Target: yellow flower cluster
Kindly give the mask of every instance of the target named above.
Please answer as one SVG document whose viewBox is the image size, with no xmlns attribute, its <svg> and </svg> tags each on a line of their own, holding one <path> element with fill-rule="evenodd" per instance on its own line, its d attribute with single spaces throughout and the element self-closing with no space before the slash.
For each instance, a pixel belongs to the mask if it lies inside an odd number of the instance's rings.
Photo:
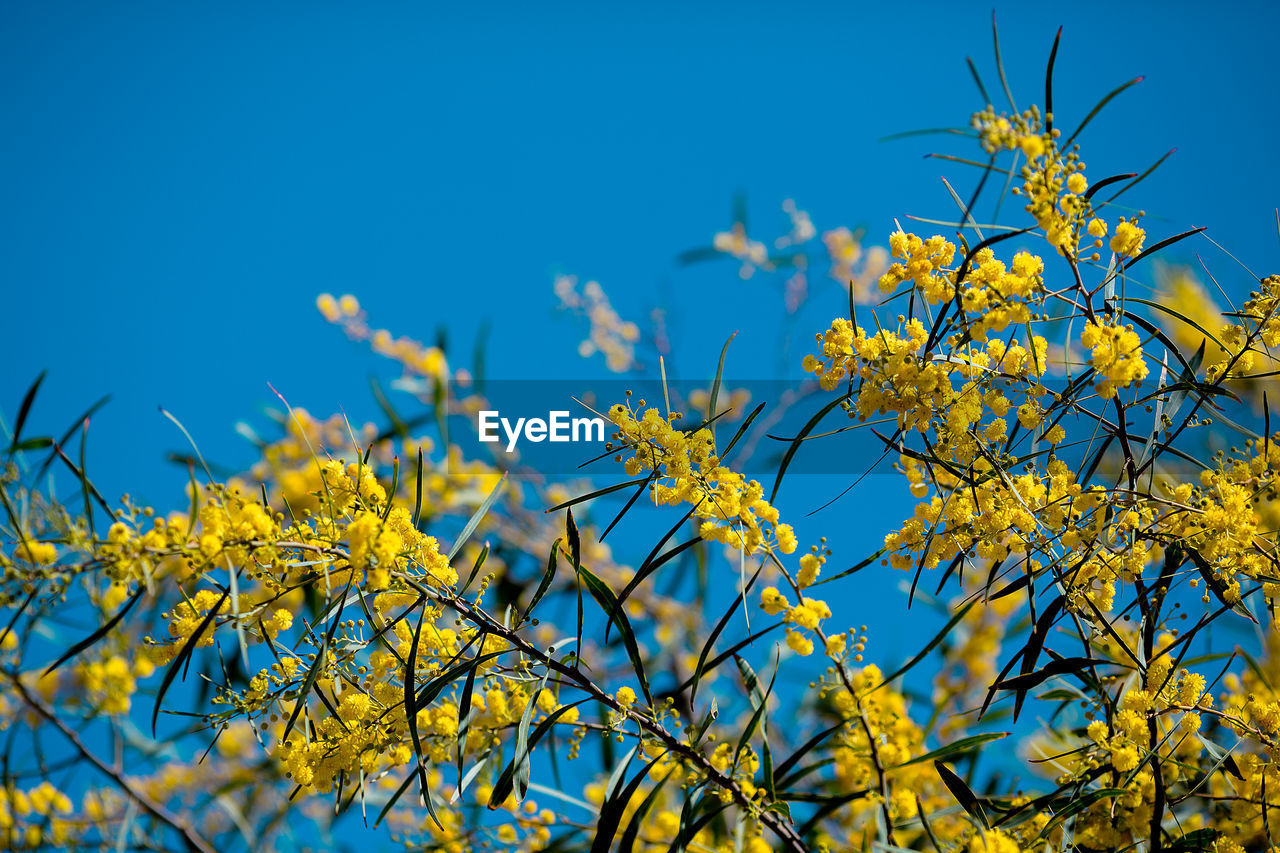
<svg viewBox="0 0 1280 853">
<path fill-rule="evenodd" d="M 947 359 L 924 357 L 921 352 L 929 334 L 920 320 L 901 318 L 898 331 L 880 329 L 872 335 L 843 318 L 837 318 L 826 332 L 819 336 L 821 355 L 805 355 L 802 367 L 817 376 L 822 387 L 832 391 L 846 376 L 862 380 L 854 408 L 859 419 L 866 420 L 877 414 L 896 414 L 899 428 L 924 433 L 937 427 L 958 456 L 974 453 L 973 437 L 985 445 L 1004 438 L 1004 420 L 1010 404 L 1003 392 L 1013 388 L 995 384 L 1013 381 L 1031 397 L 1045 393 L 1036 380 L 1047 370 L 1047 341 L 1035 335 L 1029 347 L 996 339 L 988 342 L 984 350 L 970 346 Z M 970 430 L 984 415 L 984 407 L 995 416 L 978 434 Z M 957 389 L 953 376 L 965 381 Z"/>
<path fill-rule="evenodd" d="M 1008 150 L 1020 150 L 1030 161 L 1041 157 L 1052 143 L 1053 136 L 1045 132 L 1043 120 L 1038 107 L 1034 106 L 1017 115 L 997 114 L 992 106 L 988 105 L 985 110 L 975 113 L 971 118 L 971 126 L 978 132 L 980 144 L 989 155 Z"/>
<path fill-rule="evenodd" d="M 891 292 L 905 281 L 911 281 L 929 303 L 935 304 L 951 300 L 954 291 L 952 283 L 945 269 L 952 263 L 955 253 L 955 245 L 938 235 L 925 239 L 899 230 L 892 234 L 889 241 L 891 256 L 900 260 L 893 262 L 879 280 L 879 287 L 882 292 Z"/>
<path fill-rule="evenodd" d="M 402 619 L 393 626 L 395 652 L 370 651 L 367 658 L 354 653 L 371 645 L 359 630 L 348 634 L 343 652 L 326 656 L 316 687 L 321 694 L 342 691 L 330 704 L 334 714 L 317 713 L 320 719 L 309 733 L 296 729 L 282 740 L 282 725 L 270 728 L 278 740 L 273 751 L 292 780 L 303 787 L 323 793 L 332 790 L 342 777 L 362 773 L 370 776 L 412 761 L 412 740 L 405 712 L 403 679 L 413 642 L 413 628 Z M 415 722 L 425 755 L 434 762 L 452 761 L 460 747 L 465 755 L 480 755 L 499 742 L 501 733 L 516 725 L 531 699 L 526 685 L 496 677 L 471 697 L 471 717 L 465 736 L 461 736 L 458 701 L 449 695 L 417 711 Z M 292 707 L 292 698 L 303 673 L 295 663 L 261 672 L 245 693 L 227 696 L 223 701 L 254 712 L 286 718 Z M 443 669 L 472 637 L 438 625 L 439 611 L 424 613 L 424 627 L 418 634 L 415 682 L 420 688 Z M 538 708 L 556 710 L 554 698 L 537 696 Z M 498 650 L 491 641 L 482 645 L 480 655 Z M 397 608 L 393 602 L 380 602 L 378 612 Z M 577 718 L 564 715 L 566 725 Z"/>
<path fill-rule="evenodd" d="M 135 674 L 127 660 L 119 655 L 111 655 L 103 659 L 91 661 L 77 666 L 76 672 L 87 694 L 86 698 L 89 703 L 106 714 L 127 714 L 131 706 L 131 696 L 136 690 Z M 140 675 L 150 675 L 155 669 L 147 656 L 139 656 L 137 666 L 142 670 Z"/>
<path fill-rule="evenodd" d="M 1044 302 L 1043 261 L 1039 256 L 1026 252 L 1018 252 L 1008 268 L 987 246 L 973 254 L 961 285 L 961 306 L 965 313 L 964 325 L 971 340 L 985 341 L 990 331 L 1000 332 L 1012 325 L 1029 323 L 1034 314 L 1033 307 Z M 927 304 L 936 305 L 950 301 L 954 297 L 959 270 L 950 268 L 955 256 L 955 245 L 938 235 L 924 239 L 914 234 L 897 231 L 889 237 L 893 257 L 899 258 L 879 280 L 881 291 L 890 292 L 910 280 Z"/>
<path fill-rule="evenodd" d="M 1266 359 L 1274 370 L 1275 357 L 1269 352 L 1280 343 L 1280 275 L 1262 278 L 1260 289 L 1251 293 L 1240 312 L 1235 317 L 1242 322 L 1221 326 L 1218 336 L 1227 350 L 1209 364 L 1206 374 L 1209 381 L 1221 381 L 1224 376 L 1229 379 L 1238 379 L 1252 373 L 1257 369 L 1260 358 Z M 1256 398 L 1261 394 L 1256 379 L 1249 383 Z M 1268 371 L 1262 374 L 1264 379 L 1268 378 Z M 1257 347 L 1258 342 L 1266 349 Z"/>
<path fill-rule="evenodd" d="M 28 849 L 57 848 L 72 843 L 78 835 L 76 823 L 66 817 L 74 810 L 71 800 L 47 780 L 34 787 L 24 791 L 10 784 L 0 787 L 0 838 L 13 845 L 12 849 Z"/>
<path fill-rule="evenodd" d="M 1089 364 L 1096 372 L 1099 378 L 1094 387 L 1098 394 L 1106 400 L 1115 397 L 1118 390 L 1142 381 L 1148 374 L 1141 340 L 1131 325 L 1123 326 L 1107 319 L 1100 322 L 1088 321 L 1081 334 L 1081 344 L 1090 351 Z"/>
<path fill-rule="evenodd" d="M 963 283 L 961 304 L 967 314 L 975 316 L 968 328 L 968 334 L 973 340 L 986 341 L 990 332 L 1002 332 L 1009 327 L 1030 322 L 1033 317 L 1033 308 L 1044 301 L 1043 279 L 1044 263 L 1039 256 L 1026 252 L 1017 252 L 1008 268 L 989 247 L 975 253 Z M 1038 374 L 1046 370 L 1042 359 L 1037 367 Z"/>
<path fill-rule="evenodd" d="M 856 233 L 842 226 L 823 233 L 822 239 L 827 251 L 830 264 L 829 276 L 844 286 L 852 288 L 852 297 L 859 303 L 871 301 L 871 284 L 878 281 L 887 270 L 890 262 L 889 253 L 881 246 L 863 247 L 860 232 Z"/>
<path fill-rule="evenodd" d="M 31 539 L 23 539 L 13 550 L 14 559 L 30 563 L 38 566 L 52 564 L 58 559 L 58 550 L 56 545 L 50 542 Z"/>
<path fill-rule="evenodd" d="M 634 350 L 641 333 L 635 323 L 622 320 L 613 307 L 600 284 L 595 281 L 587 281 L 580 290 L 575 276 L 559 275 L 554 282 L 554 291 L 560 302 L 560 307 L 585 317 L 589 323 L 588 336 L 578 346 L 579 355 L 587 359 L 598 352 L 604 356 L 607 368 L 614 373 L 622 373 L 638 368 Z"/>
<path fill-rule="evenodd" d="M 905 822 L 919 814 L 917 803 L 924 805 L 927 813 L 941 809 L 948 796 L 930 762 L 908 764 L 925 751 L 925 731 L 909 716 L 905 695 L 890 687 L 882 686 L 883 674 L 877 666 L 869 665 L 849 673 L 849 685 L 839 682 L 822 688 L 839 719 L 846 721 L 836 737 L 834 776 L 842 791 L 868 791 L 868 796 L 852 801 L 844 820 L 852 827 L 875 827 L 877 813 L 883 808 L 895 823 Z M 930 817 L 935 832 L 951 838 L 964 823 Z"/>
<path fill-rule="evenodd" d="M 1141 252 L 1146 232 L 1134 222 L 1121 219 L 1109 244 L 1110 249 L 1118 255 L 1129 257 L 1136 257 Z"/>
<path fill-rule="evenodd" d="M 1078 842 L 1090 849 L 1119 849 L 1149 837 L 1158 794 L 1152 760 L 1159 759 L 1162 784 L 1167 788 L 1196 783 L 1195 762 L 1206 752 L 1199 734 L 1203 713 L 1216 713 L 1204 676 L 1184 668 L 1175 671 L 1173 656 L 1175 638 L 1167 632 L 1156 636 L 1151 659 L 1139 684 L 1129 682 L 1116 698 L 1114 712 L 1105 719 L 1095 719 L 1092 710 L 1085 715 L 1092 720 L 1085 728 L 1082 745 L 1056 756 L 1053 763 L 1061 770 L 1056 780 L 1060 785 L 1090 780 L 1104 773 L 1114 793 L 1091 804 L 1078 815 L 1075 831 Z M 1102 654 L 1115 652 L 1137 657 L 1143 645 L 1135 630 L 1122 627 L 1110 637 L 1096 641 Z M 1203 815 L 1191 813 L 1186 831 L 1202 824 Z"/>
<path fill-rule="evenodd" d="M 704 539 L 719 542 L 747 554 L 772 551 L 788 554 L 794 551 L 797 543 L 791 526 L 780 522 L 778 512 L 765 498 L 762 485 L 720 464 L 711 431 L 704 428 L 682 432 L 671 425 L 676 415 L 665 417 L 656 409 L 650 407 L 637 416 L 629 403 L 611 406 L 607 416 L 617 428 L 611 448 L 619 451 L 618 460 L 626 453 L 625 470 L 632 476 L 648 473 L 652 475 L 651 489 L 655 503 L 671 505 L 686 503 L 695 505 L 694 516 L 702 520 L 699 532 Z"/>
<path fill-rule="evenodd" d="M 993 155 L 1001 151 L 1019 150 L 1028 161 L 1021 169 L 1022 185 L 1012 191 L 1026 199 L 1026 211 L 1032 215 L 1050 243 L 1063 255 L 1075 257 L 1093 212 L 1083 165 L 1076 150 L 1064 152 L 1058 146 L 1059 130 L 1047 130 L 1039 108 L 1034 106 L 1018 115 L 997 114 L 990 105 L 984 111 L 974 114 L 970 123 L 978 131 L 980 143 L 986 152 Z"/>
<path fill-rule="evenodd" d="M 762 242 L 748 238 L 744 224 L 736 221 L 729 230 L 716 233 L 713 239 L 713 248 L 717 251 L 731 256 L 741 261 L 740 275 L 743 279 L 750 278 L 757 269 L 769 269 L 768 250 Z"/>
<path fill-rule="evenodd" d="M 806 633 L 818 630 L 821 620 L 828 618 L 833 614 L 825 601 L 804 597 L 795 605 L 791 605 L 787 598 L 774 587 L 768 587 L 761 594 L 761 608 L 769 615 L 782 615 L 784 622 L 788 623 L 786 634 L 787 645 L 800 656 L 809 656 L 814 650 L 814 642 Z"/>
<path fill-rule="evenodd" d="M 435 379 L 449 379 L 449 368 L 443 352 L 440 348 L 426 346 L 415 340 L 405 337 L 394 338 L 388 329 L 370 329 L 365 314 L 355 296 L 348 294 L 336 299 L 326 292 L 317 298 L 317 308 L 328 322 L 341 326 L 351 340 L 368 341 L 375 352 L 401 363 L 408 374 Z"/>
<path fill-rule="evenodd" d="M 906 570 L 916 563 L 930 569 L 963 553 L 996 562 L 1014 554 L 1051 550 L 1064 533 L 1069 521 L 1079 510 L 1073 502 L 1083 493 L 1069 467 L 1059 459 L 1051 459 L 1045 467 L 1011 477 L 992 476 L 966 483 L 949 477 L 945 469 L 935 474 L 944 493 L 917 505 L 914 516 L 884 538 L 893 567 Z M 975 472 L 992 471 L 983 458 L 974 463 Z M 1028 562 L 1028 572 L 1037 567 Z"/>
</svg>

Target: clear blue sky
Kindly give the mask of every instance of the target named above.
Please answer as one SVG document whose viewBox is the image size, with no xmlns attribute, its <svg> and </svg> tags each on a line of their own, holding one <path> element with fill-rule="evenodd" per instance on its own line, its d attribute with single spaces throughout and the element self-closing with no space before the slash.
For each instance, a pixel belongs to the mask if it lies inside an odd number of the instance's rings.
<svg viewBox="0 0 1280 853">
<path fill-rule="evenodd" d="M 321 320 L 312 304 L 318 291 L 356 292 L 378 321 L 428 340 L 442 323 L 464 354 L 482 320 L 491 323 L 490 371 L 508 377 L 582 371 L 572 357 L 578 327 L 553 310 L 550 275 L 558 268 L 602 281 L 623 314 L 639 319 L 658 300 L 677 308 L 677 351 L 686 366 L 710 363 L 730 330 L 746 329 L 735 345 L 738 373 L 748 376 L 776 339 L 770 328 L 779 300 L 761 284 L 739 284 L 730 265 L 679 272 L 671 258 L 726 225 L 732 192 L 746 191 L 755 221 L 781 225 L 780 201 L 794 196 L 821 227 L 865 222 L 874 237 L 891 231 L 893 216 L 946 214 L 951 204 L 937 179 L 944 170 L 920 154 L 964 141 L 926 137 L 879 144 L 886 133 L 962 123 L 980 101 L 963 64 L 973 54 L 994 90 L 988 5 L 931 4 L 268 4 L 8 3 L 0 20 L 0 89 L 6 128 L 0 140 L 0 279 L 6 320 L 0 406 L 10 419 L 27 384 L 41 368 L 51 371 L 35 428 L 56 429 L 102 393 L 115 395 L 91 429 L 93 467 L 109 493 L 127 488 L 160 502 L 181 478 L 158 453 L 183 442 L 155 408 L 161 403 L 189 425 L 210 455 L 231 462 L 248 456 L 232 425 L 272 401 L 267 382 L 315 412 L 370 412 L 365 376 L 378 365 Z M 1232 14 L 1206 14 L 1204 3 L 1039 5 L 1018 3 L 998 5 L 1010 78 L 1020 103 L 1042 99 L 1044 61 L 1057 25 L 1066 25 L 1058 66 L 1058 113 L 1079 116 L 1116 83 L 1145 74 L 1084 136 L 1092 172 L 1140 170 L 1171 146 L 1180 151 L 1134 200 L 1180 225 L 1203 224 L 1251 265 L 1274 269 L 1280 179 L 1272 158 L 1278 126 L 1271 39 L 1280 20 L 1275 6 L 1232 4 Z M 818 325 L 841 308 L 833 290 L 812 316 Z"/>
</svg>

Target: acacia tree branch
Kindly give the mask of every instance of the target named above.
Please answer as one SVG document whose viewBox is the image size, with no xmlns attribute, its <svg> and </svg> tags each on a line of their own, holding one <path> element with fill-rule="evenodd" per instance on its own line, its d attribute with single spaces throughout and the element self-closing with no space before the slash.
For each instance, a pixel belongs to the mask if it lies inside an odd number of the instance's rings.
<svg viewBox="0 0 1280 853">
<path fill-rule="evenodd" d="M 24 702 L 40 716 L 55 727 L 74 746 L 81 756 L 106 775 L 126 794 L 145 811 L 180 834 L 189 847 L 202 853 L 216 853 L 215 849 L 192 828 L 190 824 L 141 792 L 116 768 L 109 766 L 86 747 L 76 732 L 69 727 L 44 703 L 28 691 L 17 672 L 4 669 L 4 675 L 9 679 Z"/>
<path fill-rule="evenodd" d="M 739 805 L 751 812 L 783 842 L 787 850 L 803 853 L 809 848 L 792 825 L 774 812 L 760 811 L 758 802 L 748 796 L 738 783 L 714 767 L 704 754 L 678 739 L 657 722 L 624 707 L 576 668 L 567 666 L 534 646 L 517 633 L 461 598 L 438 589 L 424 586 L 411 576 L 396 571 L 395 576 L 405 581 L 419 592 L 449 607 L 487 632 L 500 637 L 529 657 L 568 678 L 599 702 L 636 723 L 673 753 L 696 765 L 711 782 L 728 792 Z M 310 551 L 342 559 L 350 559 L 344 549 L 294 541 L 268 542 L 264 540 L 254 540 L 248 544 L 255 546 L 274 545 L 278 547 Z"/>
<path fill-rule="evenodd" d="M 423 587 L 410 580 L 411 584 L 495 636 L 500 637 L 522 653 L 571 680 L 586 693 L 615 712 L 635 722 L 647 733 L 661 742 L 666 749 L 696 766 L 713 784 L 729 793 L 736 803 L 747 810 L 774 833 L 790 852 L 805 853 L 810 849 L 791 824 L 774 812 L 761 810 L 757 801 L 747 795 L 737 781 L 715 768 L 703 753 L 677 738 L 658 722 L 623 706 L 578 669 L 566 665 L 529 643 L 526 639 L 461 598 Z"/>
</svg>

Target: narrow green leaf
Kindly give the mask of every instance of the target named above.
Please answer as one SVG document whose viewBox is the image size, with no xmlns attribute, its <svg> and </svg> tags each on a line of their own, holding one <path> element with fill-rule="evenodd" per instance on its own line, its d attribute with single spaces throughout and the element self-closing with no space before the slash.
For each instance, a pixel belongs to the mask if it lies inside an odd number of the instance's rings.
<svg viewBox="0 0 1280 853">
<path fill-rule="evenodd" d="M 156 696 L 151 722 L 153 736 L 155 735 L 159 713 L 164 697 L 179 671 L 194 653 L 198 641 L 213 621 L 222 605 L 229 596 L 229 592 L 225 592 L 202 620 L 196 630 L 187 639 L 182 648 L 166 670 Z"/>
<path fill-rule="evenodd" d="M 999 690 L 1014 690 L 1025 691 L 1035 687 L 1052 677 L 1076 673 L 1098 664 L 1106 664 L 1111 662 L 1085 657 L 1070 657 L 1054 660 L 1044 666 L 1040 670 L 1019 675 L 996 683 L 995 688 Z"/>
<path fill-rule="evenodd" d="M 513 763 L 508 763 L 500 775 L 493 788 L 488 806 L 492 810 L 499 808 L 513 792 L 515 768 Z M 585 702 L 590 701 L 590 696 L 559 708 L 542 720 L 529 736 L 528 741 L 528 750 L 532 751 L 537 744 L 552 728 L 562 715 Z"/>
<path fill-rule="evenodd" d="M 547 509 L 546 513 L 555 512 L 626 488 L 634 485 L 647 483 L 649 477 L 643 477 L 619 483 L 599 489 L 561 503 Z"/>
<path fill-rule="evenodd" d="M 351 585 L 350 579 L 341 597 L 337 612 L 337 617 L 332 620 L 322 642 L 316 652 L 316 656 L 308 670 L 298 694 L 294 708 L 286 724 L 284 731 L 280 737 L 281 742 L 286 740 L 305 705 L 308 694 L 312 691 L 325 658 L 326 653 L 335 635 L 346 605 L 347 598 Z"/>
<path fill-rule="evenodd" d="M 774 503 L 786 472 L 795 454 L 804 440 L 816 427 L 821 420 L 847 398 L 841 394 L 829 402 L 810 418 L 791 442 L 780 463 L 773 487 L 770 495 L 769 502 Z"/>
<path fill-rule="evenodd" d="M 674 768 L 666 773 L 651 789 L 633 814 L 618 844 L 618 853 L 632 853 L 639 831 L 657 799 L 674 770 Z"/>
<path fill-rule="evenodd" d="M 989 830 L 990 824 L 978 798 L 964 781 L 941 761 L 935 761 L 934 765 L 943 782 L 960 804 L 967 814 L 979 821 L 984 829 Z"/>
<path fill-rule="evenodd" d="M 1053 74 L 1062 31 L 1061 25 L 1056 33 L 1046 69 L 1045 98 L 1046 130 L 1052 130 L 1053 98 Z"/>
<path fill-rule="evenodd" d="M 717 404 L 723 377 L 723 369 L 729 347 L 736 335 L 736 330 L 728 338 L 722 348 L 718 363 L 715 377 L 710 392 L 707 413 L 707 417 L 709 421 L 717 416 Z M 711 427 L 713 440 L 715 435 L 715 425 Z"/>
<path fill-rule="evenodd" d="M 451 563 L 454 557 L 460 550 L 499 497 L 506 482 L 508 474 L 504 472 L 497 483 L 469 520 L 461 533 L 454 543 L 448 555 L 448 559 Z"/>
<path fill-rule="evenodd" d="M 699 684 L 704 673 L 707 659 L 717 640 L 728 624 L 738 607 L 742 603 L 760 575 L 764 565 L 763 561 L 744 587 L 742 594 L 734 596 L 733 600 L 727 610 L 722 616 L 704 644 L 691 679 L 690 705 L 692 709 Z"/>
<path fill-rule="evenodd" d="M 651 694 L 644 660 L 640 653 L 636 636 L 626 613 L 617 607 L 617 600 L 605 582 L 582 566 L 580 573 L 590 592 L 605 613 L 615 613 L 611 621 L 617 626 L 633 668 L 638 679 L 647 704 L 652 705 L 653 699 Z"/>
<path fill-rule="evenodd" d="M 1011 732 L 995 732 L 974 735 L 937 749 L 898 765 L 896 767 L 903 767 L 927 761 L 941 760 L 945 759 L 950 760 L 956 756 L 963 755 L 973 752 L 981 745 L 1007 737 Z"/>
<path fill-rule="evenodd" d="M 905 664 L 886 678 L 874 689 L 879 690 L 907 672 L 923 659 L 947 637 L 953 627 L 963 618 L 976 602 L 972 600 L 959 610 L 948 622 L 943 628 L 924 648 Z"/>
<path fill-rule="evenodd" d="M 701 499 L 697 504 L 691 507 L 673 527 L 658 541 L 617 598 L 616 608 L 621 608 L 636 588 L 655 571 L 660 567 L 661 563 L 655 563 L 658 553 L 671 538 L 689 519 L 703 502 Z M 608 642 L 614 614 L 610 612 L 605 634 L 605 642 Z"/>
<path fill-rule="evenodd" d="M 1063 151 L 1068 150 L 1076 137 L 1099 112 L 1114 98 L 1128 88 L 1142 81 L 1144 77 L 1140 76 L 1123 84 L 1112 91 L 1101 100 L 1088 114 L 1076 129 L 1059 147 Z"/>
<path fill-rule="evenodd" d="M 522 802 L 530 780 L 531 768 L 530 753 L 528 741 L 531 722 L 537 707 L 537 700 L 547 681 L 547 674 L 544 673 L 539 685 L 532 693 L 519 721 L 513 761 L 514 770 L 513 777 L 513 788 L 517 802 Z"/>
<path fill-rule="evenodd" d="M 95 644 L 114 628 L 145 593 L 146 587 L 139 587 L 122 608 L 112 617 L 87 637 L 74 644 L 60 657 L 46 668 L 43 674 L 47 674 L 55 670 L 62 664 Z"/>
<path fill-rule="evenodd" d="M 38 391 L 48 372 L 42 370 L 25 394 L 20 406 L 13 431 L 8 457 L 12 458 L 16 446 L 20 443 L 22 431 L 28 418 Z"/>
<path fill-rule="evenodd" d="M 554 580 L 557 570 L 557 553 L 560 547 L 561 539 L 557 538 L 551 546 L 545 571 L 535 592 L 517 624 L 520 624 L 527 620 L 534 609 L 550 588 Z"/>
<path fill-rule="evenodd" d="M 629 752 L 615 771 L 608 787 L 609 795 L 602 806 L 596 822 L 596 831 L 590 853 L 608 853 L 626 810 L 639 788 L 647 779 L 652 768 L 667 755 L 665 750 L 655 757 L 639 772 L 633 777 L 629 784 L 619 790 L 618 783 L 638 748 L 637 746 Z"/>
<path fill-rule="evenodd" d="M 415 489 L 415 504 L 412 517 L 412 525 L 417 528 L 420 520 L 422 505 L 423 459 L 423 452 L 419 447 L 417 455 Z"/>
</svg>

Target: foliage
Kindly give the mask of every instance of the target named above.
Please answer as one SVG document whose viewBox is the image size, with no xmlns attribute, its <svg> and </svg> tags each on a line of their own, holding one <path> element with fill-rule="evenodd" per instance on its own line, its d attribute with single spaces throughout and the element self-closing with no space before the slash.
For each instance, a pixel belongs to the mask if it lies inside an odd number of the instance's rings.
<svg viewBox="0 0 1280 853">
<path fill-rule="evenodd" d="M 1196 231 L 1149 241 L 1142 215 L 1116 202 L 1151 173 L 1088 177 L 1077 140 L 1093 112 L 1065 136 L 1052 109 L 1054 41 L 1042 108 L 977 111 L 968 133 L 985 159 L 947 155 L 978 178 L 946 236 L 895 231 L 879 250 L 845 227 L 826 232 L 815 259 L 816 227 L 789 202 L 790 231 L 769 248 L 748 235 L 744 216 L 682 262 L 734 257 L 742 275 L 780 275 L 788 313 L 808 298 L 808 270 L 823 260 L 847 290 L 848 317 L 836 317 L 804 358 L 806 428 L 784 440 L 773 486 L 749 479 L 727 459 L 768 432 L 719 379 L 700 398 L 654 405 L 628 397 L 608 409 L 619 479 L 605 487 L 510 477 L 442 440 L 441 418 L 482 404 L 482 383 L 435 348 L 371 327 L 354 297 L 320 297 L 322 314 L 404 368 L 398 386 L 421 410 L 404 418 L 378 388 L 386 428 L 289 408 L 249 472 L 219 480 L 194 451 L 184 509 L 167 512 L 105 499 L 90 481 L 83 452 L 87 415 L 58 438 L 26 435 L 40 383 L 22 401 L 9 436 L 0 499 L 4 500 L 0 830 L 9 848 L 281 849 L 338 844 L 355 821 L 410 849 L 639 850 L 1268 850 L 1277 815 L 1280 651 L 1275 630 L 1280 433 L 1271 433 L 1267 402 L 1280 335 L 1280 277 L 1259 278 L 1243 307 L 1223 312 L 1188 270 L 1160 266 L 1153 299 L 1137 265 Z M 873 435 L 917 503 L 868 558 L 831 573 L 828 542 L 800 543 L 776 496 L 796 450 L 855 428 Z M 844 612 L 865 571 L 897 571 L 933 591 L 946 623 L 893 673 L 863 659 L 868 636 Z M 660 357 L 669 343 L 620 318 L 598 284 L 557 281 L 560 302 L 591 324 L 581 352 L 625 374 L 649 343 Z M 624 559 L 602 540 L 651 502 L 668 532 Z M 1007 193 L 1021 202 L 1018 224 L 977 223 L 978 202 Z M 1009 737 L 1022 741 L 1020 763 L 1039 780 L 1010 780 Z M 904 684 L 928 671 L 933 696 L 912 698 Z M 1221 427 L 1240 434 L 1235 447 L 1216 446 Z M 55 498 L 53 472 L 75 493 Z"/>
</svg>

